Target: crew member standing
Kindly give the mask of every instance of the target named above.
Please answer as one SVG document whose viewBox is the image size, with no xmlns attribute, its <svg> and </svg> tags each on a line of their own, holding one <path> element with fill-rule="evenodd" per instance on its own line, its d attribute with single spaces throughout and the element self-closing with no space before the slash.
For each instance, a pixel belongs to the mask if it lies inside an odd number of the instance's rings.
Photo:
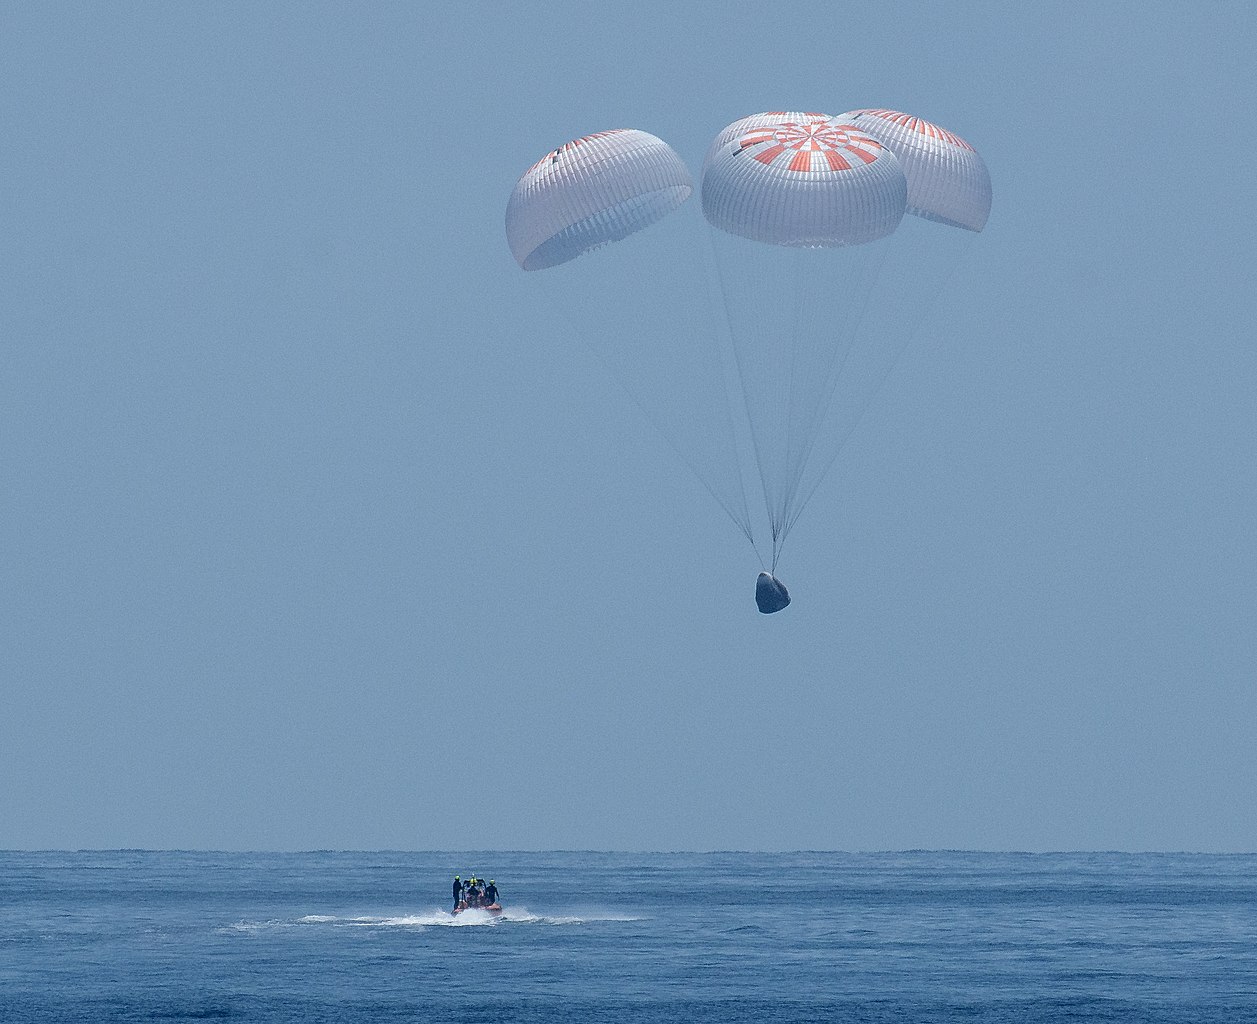
<svg viewBox="0 0 1257 1024">
<path fill-rule="evenodd" d="M 453 910 L 457 911 L 462 898 L 462 883 L 459 876 L 455 874 L 453 884 L 453 895 L 454 905 Z"/>
</svg>

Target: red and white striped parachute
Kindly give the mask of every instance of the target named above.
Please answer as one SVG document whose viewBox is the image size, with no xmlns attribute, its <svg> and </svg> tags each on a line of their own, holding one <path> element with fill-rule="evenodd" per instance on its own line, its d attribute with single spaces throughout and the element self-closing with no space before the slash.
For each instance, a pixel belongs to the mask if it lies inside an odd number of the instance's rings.
<svg viewBox="0 0 1257 1024">
<path fill-rule="evenodd" d="M 894 154 L 868 134 L 849 126 L 836 126 L 827 115 L 785 112 L 754 115 L 731 124 L 716 137 L 705 160 L 702 187 L 703 211 L 711 225 L 738 236 L 772 244 L 810 248 L 858 245 L 892 234 L 906 211 L 907 181 Z"/>
<path fill-rule="evenodd" d="M 896 154 L 907 178 L 908 188 L 907 211 L 927 219 L 978 232 L 985 226 L 991 209 L 992 195 L 989 174 L 982 158 L 968 142 L 943 128 L 915 116 L 887 109 L 859 109 L 844 114 L 836 121 L 848 124 L 872 136 Z"/>
</svg>

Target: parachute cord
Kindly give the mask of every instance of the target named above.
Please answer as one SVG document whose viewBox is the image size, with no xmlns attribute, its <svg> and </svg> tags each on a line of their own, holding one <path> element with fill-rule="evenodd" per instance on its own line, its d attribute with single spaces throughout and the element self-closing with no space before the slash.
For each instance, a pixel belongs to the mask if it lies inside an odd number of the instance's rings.
<svg viewBox="0 0 1257 1024">
<path fill-rule="evenodd" d="M 802 499 L 793 510 L 789 524 L 791 529 L 838 458 L 875 395 L 879 392 L 900 358 L 916 328 L 911 326 L 907 337 L 902 340 L 892 358 L 882 371 L 872 388 L 866 390 L 860 399 L 854 416 L 815 480 Z M 847 361 L 855 347 L 853 343 L 847 349 L 835 372 L 834 391 L 846 368 Z M 856 324 L 857 333 L 867 313 L 872 290 L 870 286 Z M 880 275 L 886 256 L 885 250 L 874 271 L 874 283 Z"/>
<path fill-rule="evenodd" d="M 682 461 L 717 503 L 759 555 L 745 499 L 745 489 L 741 485 L 740 468 L 738 472 L 739 483 L 742 494 L 742 516 L 722 497 L 699 469 L 694 459 L 685 452 L 660 421 L 645 404 L 641 397 L 629 385 L 604 352 L 597 345 L 579 346 L 586 352 L 592 351 L 602 365 L 608 376 L 632 402 L 637 409 Z M 563 333 L 572 344 L 579 340 L 573 323 L 565 316 L 558 319 Z M 542 274 L 543 283 L 549 284 L 550 280 Z"/>
<path fill-rule="evenodd" d="M 657 433 L 662 437 L 738 528 L 754 548 L 756 544 L 753 535 L 748 512 L 744 511 L 743 517 L 739 518 L 735 511 L 729 504 L 707 481 L 698 469 L 693 459 L 683 451 L 675 441 L 659 426 L 654 417 L 637 396 L 620 378 L 608 361 L 595 349 L 596 355 L 608 371 L 610 377 L 633 402 L 646 419 L 655 427 Z"/>
<path fill-rule="evenodd" d="M 824 408 L 831 397 L 829 391 L 831 374 L 826 371 L 824 388 L 813 403 L 804 402 L 801 397 L 798 376 L 801 349 L 810 336 L 816 325 L 804 323 L 805 297 L 809 292 L 818 290 L 818 284 L 805 274 L 808 268 L 799 249 L 795 254 L 792 278 L 794 289 L 794 314 L 791 333 L 791 360 L 787 409 L 787 435 L 784 455 L 786 462 L 785 489 L 782 495 L 779 519 L 783 539 L 788 529 L 789 515 L 798 477 L 805 469 L 809 435 L 815 428 L 814 421 L 817 409 Z M 815 368 L 815 354 L 819 349 L 813 341 L 805 364 Z M 794 450 L 798 436 L 799 451 Z"/>
<path fill-rule="evenodd" d="M 927 300 L 922 302 L 907 330 L 896 347 L 893 357 L 882 370 L 874 386 L 866 392 L 859 404 L 856 415 L 849 424 L 841 438 L 837 447 L 828 459 L 803 499 L 793 511 L 787 529 L 792 528 L 806 506 L 813 497 L 858 425 L 872 400 L 880 391 L 906 350 L 918 333 L 938 298 L 954 278 L 961 260 L 949 261 L 944 273 L 932 290 Z"/>
<path fill-rule="evenodd" d="M 791 335 L 789 382 L 784 404 L 787 431 L 784 455 L 788 469 L 793 472 L 794 423 L 796 410 L 795 396 L 797 391 L 796 377 L 799 360 L 799 350 L 802 343 L 805 295 L 808 290 L 807 283 L 803 280 L 802 249 L 797 249 L 793 254 L 793 303 Z M 786 524 L 792 487 L 788 486 L 780 498 L 780 508 L 773 516 L 775 543 L 778 526 Z M 774 569 L 778 555 L 774 552 Z"/>
<path fill-rule="evenodd" d="M 809 426 L 807 441 L 797 473 L 793 475 L 790 496 L 791 510 L 787 520 L 786 533 L 790 530 L 842 449 L 854 428 L 852 423 L 844 436 L 840 437 L 835 451 L 822 469 L 820 476 L 797 507 L 793 504 L 806 469 L 821 433 L 823 426 L 833 407 L 833 400 L 848 364 L 862 334 L 861 329 L 868 312 L 873 290 L 881 276 L 889 250 L 883 245 L 876 259 L 859 275 L 868 279 L 860 285 L 861 304 L 848 332 L 846 345 L 842 347 L 840 357 L 831 365 L 827 374 L 823 401 L 818 404 L 814 420 Z M 857 423 L 872 398 L 872 394 L 864 394 L 856 418 Z M 883 375 L 882 380 L 890 373 L 888 368 Z M 880 380 L 874 391 L 881 387 Z"/>
<path fill-rule="evenodd" d="M 727 280 L 730 275 L 721 261 L 715 238 L 716 229 L 708 223 L 707 234 L 710 251 L 717 270 L 725 321 L 727 325 L 746 417 L 766 507 L 771 524 L 773 517 L 773 511 L 769 497 L 770 489 L 766 466 L 760 440 L 755 429 L 755 420 L 751 408 L 751 399 L 743 357 L 731 313 L 732 305 Z"/>
<path fill-rule="evenodd" d="M 710 318 L 706 322 L 711 326 L 706 333 L 709 344 L 709 354 L 713 359 L 715 371 L 721 384 L 720 392 L 723 399 L 721 406 L 724 417 L 729 450 L 732 456 L 741 504 L 742 519 L 735 520 L 751 545 L 762 566 L 763 560 L 753 536 L 749 506 L 743 474 L 736 426 L 726 378 L 726 363 L 716 324 Z M 711 269 L 715 266 L 714 249 L 709 226 L 707 233 L 691 231 L 686 233 L 694 248 L 697 265 L 708 268 L 705 278 L 710 301 L 712 284 Z M 703 248 L 703 238 L 707 239 L 706 253 Z M 716 279 L 722 279 L 717 267 Z M 722 302 L 728 318 L 727 304 Z"/>
<path fill-rule="evenodd" d="M 784 543 L 786 530 L 782 529 L 778 524 L 774 523 L 772 531 L 772 538 L 773 542 L 772 551 L 771 574 L 775 575 L 777 566 Z"/>
</svg>

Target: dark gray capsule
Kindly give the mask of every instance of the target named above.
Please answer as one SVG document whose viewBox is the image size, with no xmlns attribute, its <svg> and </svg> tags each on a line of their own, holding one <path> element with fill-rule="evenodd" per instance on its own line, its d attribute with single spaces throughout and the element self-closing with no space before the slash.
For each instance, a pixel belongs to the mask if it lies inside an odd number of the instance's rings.
<svg viewBox="0 0 1257 1024">
<path fill-rule="evenodd" d="M 760 613 L 770 614 L 784 609 L 790 602 L 789 594 L 784 584 L 774 576 L 766 572 L 761 572 L 757 578 L 756 591 L 756 602 Z"/>
</svg>

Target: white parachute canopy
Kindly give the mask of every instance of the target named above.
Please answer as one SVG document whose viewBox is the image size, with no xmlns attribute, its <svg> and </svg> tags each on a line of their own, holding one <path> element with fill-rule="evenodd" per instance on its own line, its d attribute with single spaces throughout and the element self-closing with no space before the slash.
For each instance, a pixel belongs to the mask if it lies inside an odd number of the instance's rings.
<svg viewBox="0 0 1257 1024">
<path fill-rule="evenodd" d="M 753 545 L 751 526 L 731 418 L 724 372 L 709 307 L 682 268 L 704 265 L 704 232 L 694 203 L 684 208 L 695 186 L 684 162 L 664 141 L 639 129 L 620 129 L 583 136 L 550 151 L 519 177 L 506 209 L 506 237 L 514 258 L 524 271 L 558 268 L 537 278 L 553 310 L 549 328 L 582 348 L 593 352 Z"/>
<path fill-rule="evenodd" d="M 619 129 L 587 135 L 569 142 L 547 154 L 520 177 L 509 200 L 506 215 L 506 233 L 512 254 L 524 270 L 538 270 L 560 265 L 602 245 L 621 240 L 666 216 L 689 197 L 694 189 L 688 169 L 670 146 L 651 134 L 633 129 Z"/>
</svg>

